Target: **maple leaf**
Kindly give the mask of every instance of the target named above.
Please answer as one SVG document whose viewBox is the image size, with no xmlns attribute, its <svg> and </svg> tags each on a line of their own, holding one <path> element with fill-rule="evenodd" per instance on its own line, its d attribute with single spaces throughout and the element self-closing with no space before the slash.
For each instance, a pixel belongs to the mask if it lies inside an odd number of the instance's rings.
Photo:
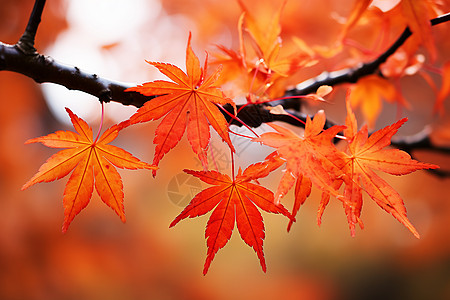
<svg viewBox="0 0 450 300">
<path fill-rule="evenodd" d="M 228 132 L 228 125 L 225 118 L 216 105 L 230 104 L 235 107 L 234 102 L 225 96 L 221 90 L 214 85 L 219 76 L 221 68 L 217 69 L 211 76 L 205 78 L 206 70 L 206 59 L 205 66 L 201 68 L 198 58 L 194 53 L 191 47 L 191 34 L 189 36 L 186 52 L 186 73 L 174 65 L 156 62 L 148 62 L 172 80 L 173 82 L 161 80 L 145 83 L 136 87 L 129 88 L 125 91 L 136 91 L 146 96 L 161 95 L 144 104 L 130 119 L 126 126 L 137 123 L 151 121 L 165 116 L 157 128 L 154 140 L 156 146 L 153 164 L 158 165 L 163 156 L 177 144 L 183 135 L 187 127 L 187 136 L 193 150 L 198 156 L 206 170 L 208 164 L 206 151 L 209 143 L 210 137 L 209 125 L 211 125 L 228 145 L 234 151 Z"/>
<path fill-rule="evenodd" d="M 283 1 L 279 9 L 269 20 L 258 17 L 251 13 L 251 11 L 246 8 L 243 2 L 239 0 L 239 4 L 245 15 L 246 28 L 255 43 L 255 49 L 258 55 L 266 65 L 268 69 L 277 70 L 277 72 L 285 73 L 279 70 L 280 64 L 276 62 L 281 46 L 281 40 L 279 36 L 281 32 L 280 17 L 283 9 L 287 1 Z"/>
<path fill-rule="evenodd" d="M 231 237 L 236 222 L 241 238 L 257 253 L 262 269 L 266 272 L 266 265 L 263 252 L 263 241 L 265 237 L 263 219 L 257 207 L 267 212 L 280 213 L 290 218 L 289 212 L 280 204 L 275 204 L 273 192 L 259 185 L 249 182 L 265 176 L 270 172 L 266 164 L 259 164 L 250 165 L 244 172 L 240 168 L 236 178 L 232 179 L 227 175 L 214 171 L 201 171 L 183 170 L 187 173 L 192 175 L 213 186 L 206 189 L 197 194 L 192 200 L 170 225 L 172 227 L 187 217 L 191 218 L 203 215 L 213 210 L 206 227 L 205 235 L 207 239 L 207 256 L 202 274 L 206 274 L 215 255 L 219 249 L 224 247 Z"/>
<path fill-rule="evenodd" d="M 87 206 L 92 196 L 94 184 L 101 199 L 118 214 L 122 221 L 125 222 L 125 218 L 123 202 L 124 197 L 122 180 L 118 172 L 112 165 L 120 168 L 133 169 L 148 169 L 155 170 L 157 167 L 141 161 L 121 148 L 108 144 L 118 136 L 119 126 L 115 125 L 106 130 L 97 140 L 93 140 L 92 130 L 86 122 L 74 114 L 70 109 L 65 108 L 77 133 L 69 131 L 58 131 L 49 135 L 28 140 L 25 144 L 34 143 L 39 143 L 52 148 L 68 148 L 53 155 L 40 167 L 38 172 L 22 187 L 22 191 L 37 183 L 53 181 L 64 177 L 74 170 L 66 185 L 63 201 L 65 219 L 61 231 L 66 232 L 70 224 L 76 215 Z"/>
<path fill-rule="evenodd" d="M 352 11 L 345 24 L 340 35 L 340 36 L 339 40 L 343 40 L 344 38 L 350 30 L 352 28 L 356 25 L 365 11 L 366 11 L 373 0 L 356 0 L 353 5 Z"/>
<path fill-rule="evenodd" d="M 421 1 L 413 0 L 402 0 L 400 4 L 401 6 L 402 12 L 404 19 L 411 31 L 414 35 L 427 49 L 431 57 L 431 60 L 434 61 L 436 57 L 436 47 L 434 43 L 431 26 L 430 19 L 436 16 L 436 12 L 437 8 L 434 2 L 436 1 L 426 0 Z"/>
<path fill-rule="evenodd" d="M 332 185 L 336 177 L 341 176 L 344 163 L 339 152 L 331 142 L 338 132 L 344 129 L 344 126 L 335 126 L 323 131 L 326 119 L 325 115 L 323 111 L 319 111 L 312 121 L 308 116 L 303 137 L 301 137 L 288 129 L 274 124 L 269 125 L 277 132 L 271 132 L 263 133 L 260 137 L 253 140 L 278 149 L 272 155 L 278 157 L 286 162 L 286 166 L 276 192 L 276 201 L 279 202 L 281 198 L 285 196 L 296 182 L 294 207 L 292 214 L 294 218 L 298 210 L 310 193 L 312 183 L 324 191 L 338 197 L 342 197 L 339 193 Z M 290 229 L 293 221 L 291 220 L 287 228 Z"/>
<path fill-rule="evenodd" d="M 350 96 L 350 100 L 353 107 L 362 106 L 362 112 L 370 128 L 374 128 L 376 120 L 381 111 L 382 105 L 381 97 L 388 101 L 392 102 L 396 100 L 397 92 L 394 85 L 387 80 L 377 75 L 369 75 L 359 80 L 353 87 Z"/>
<path fill-rule="evenodd" d="M 349 101 L 347 99 L 347 114 L 346 123 L 347 127 L 344 134 L 348 142 L 348 146 L 347 153 L 343 153 L 343 157 L 346 162 L 343 172 L 347 175 L 342 177 L 345 184 L 344 195 L 343 201 L 349 224 L 352 236 L 354 236 L 356 223 L 362 224 L 359 218 L 362 206 L 362 190 L 366 191 L 369 196 L 382 208 L 391 214 L 411 231 L 419 239 L 419 235 L 417 231 L 407 218 L 406 210 L 403 201 L 397 191 L 374 172 L 380 171 L 395 175 L 405 175 L 417 170 L 438 168 L 437 165 L 419 162 L 412 159 L 408 153 L 397 149 L 383 149 L 390 145 L 392 136 L 396 134 L 398 130 L 407 120 L 407 117 L 391 125 L 381 129 L 368 136 L 368 128 L 365 124 L 358 132 L 356 119 L 351 109 Z M 339 187 L 340 183 L 335 183 L 333 185 Z M 323 203 L 321 212 L 327 203 Z"/>
<path fill-rule="evenodd" d="M 224 65 L 224 73 L 223 82 L 234 80 L 235 85 L 233 91 L 236 85 L 243 92 L 252 95 L 248 98 L 248 102 L 258 97 L 263 97 L 274 98 L 278 96 L 286 90 L 286 82 L 283 81 L 287 76 L 291 75 L 304 66 L 311 65 L 315 62 L 309 54 L 302 51 L 297 51 L 288 56 L 281 55 L 282 45 L 282 41 L 280 37 L 281 30 L 280 19 L 286 1 L 282 1 L 278 8 L 274 11 L 263 6 L 260 11 L 252 7 L 251 11 L 244 5 L 243 1 L 239 0 L 239 4 L 243 12 L 240 17 L 238 23 L 239 45 L 239 50 L 235 51 L 220 45 L 218 47 L 221 53 L 214 53 L 215 59 L 213 63 Z M 244 41 L 244 32 L 248 33 L 254 55 L 250 56 L 247 52 Z"/>
</svg>

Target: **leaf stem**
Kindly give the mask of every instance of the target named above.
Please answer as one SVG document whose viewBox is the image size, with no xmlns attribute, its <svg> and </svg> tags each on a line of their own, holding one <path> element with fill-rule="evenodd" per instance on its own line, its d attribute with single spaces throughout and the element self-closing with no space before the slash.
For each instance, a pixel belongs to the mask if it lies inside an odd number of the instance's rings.
<svg viewBox="0 0 450 300">
<path fill-rule="evenodd" d="M 238 133 L 231 130 L 230 129 L 230 133 L 235 135 L 238 136 L 249 139 L 253 139 L 254 138 L 243 134 Z M 257 137 L 259 137 L 258 135 Z"/>
<path fill-rule="evenodd" d="M 241 120 L 235 115 L 231 113 L 222 106 L 220 105 L 217 106 L 224 112 L 224 113 L 230 117 L 230 119 L 228 123 L 228 126 L 230 126 L 233 120 L 239 123 L 248 129 L 257 137 L 259 137 L 259 135 L 248 125 L 243 121 Z"/>
<path fill-rule="evenodd" d="M 231 166 L 232 172 L 232 176 L 234 182 L 235 180 L 235 167 L 234 154 L 232 150 L 230 149 L 231 156 L 232 168 Z"/>
<path fill-rule="evenodd" d="M 104 110 L 104 102 L 101 102 L 101 118 L 99 128 L 95 139 L 93 143 L 93 145 L 94 143 L 95 145 L 98 140 L 102 129 L 104 118 L 105 113 Z"/>
</svg>

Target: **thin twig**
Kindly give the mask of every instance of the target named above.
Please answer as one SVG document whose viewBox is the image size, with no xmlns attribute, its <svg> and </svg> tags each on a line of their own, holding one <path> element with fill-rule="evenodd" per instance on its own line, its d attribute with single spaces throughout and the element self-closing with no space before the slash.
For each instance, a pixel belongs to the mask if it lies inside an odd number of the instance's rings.
<svg viewBox="0 0 450 300">
<path fill-rule="evenodd" d="M 123 91 L 134 84 L 121 83 L 100 77 L 95 74 L 85 72 L 74 66 L 69 66 L 58 62 L 47 56 L 34 52 L 33 58 L 27 57 L 26 53 L 30 53 L 24 45 L 33 46 L 36 32 L 45 2 L 44 0 L 36 0 L 26 31 L 17 45 L 13 46 L 0 43 L 0 69 L 20 73 L 33 79 L 38 83 L 49 82 L 61 85 L 70 89 L 79 90 L 98 97 L 100 101 L 106 102 L 111 101 L 118 102 L 124 105 L 140 106 L 154 97 L 145 97 L 137 93 L 127 93 Z M 352 69 L 347 69 L 322 74 L 312 79 L 299 84 L 295 89 L 286 91 L 286 96 L 293 95 L 304 95 L 316 91 L 319 86 L 324 85 L 334 86 L 338 84 L 355 82 L 359 79 L 376 71 L 382 63 L 400 47 L 412 33 L 408 28 L 403 33 L 391 47 L 375 60 Z M 258 127 L 263 123 L 273 121 L 272 116 L 264 111 L 261 106 L 249 105 L 239 113 L 238 117 L 252 127 Z M 286 109 L 298 107 L 298 101 L 286 100 L 280 100 L 275 104 L 280 104 Z M 446 14 L 431 20 L 432 25 L 440 24 L 450 20 L 450 14 Z M 255 116 L 252 112 L 258 112 Z"/>
<path fill-rule="evenodd" d="M 24 33 L 16 44 L 19 50 L 21 50 L 24 54 L 29 55 L 36 55 L 37 52 L 34 46 L 36 33 L 39 25 L 41 21 L 41 18 L 45 4 L 46 0 L 36 0 L 32 11 L 27 25 Z"/>
<path fill-rule="evenodd" d="M 379 69 L 380 65 L 385 62 L 393 54 L 399 49 L 412 34 L 411 30 L 407 27 L 394 43 L 382 54 L 371 62 L 363 63 L 355 67 L 332 72 L 324 72 L 316 77 L 303 82 L 299 84 L 293 89 L 286 91 L 286 96 L 293 96 L 305 95 L 316 92 L 319 87 L 323 85 L 335 86 L 342 83 L 355 83 L 362 77 L 376 73 Z M 447 13 L 431 20 L 430 22 L 432 26 L 450 21 L 450 13 Z M 286 100 L 286 106 L 293 106 L 289 103 L 293 100 Z M 276 103 L 282 105 L 284 103 Z"/>
<path fill-rule="evenodd" d="M 83 91 L 96 97 L 102 102 L 114 101 L 126 105 L 132 105 L 138 107 L 142 106 L 145 102 L 155 97 L 147 97 L 135 92 L 125 92 L 126 89 L 137 84 L 131 83 L 123 83 L 103 78 L 93 73 L 86 72 L 77 67 L 63 64 L 56 61 L 50 57 L 42 55 L 37 53 L 33 56 L 24 54 L 16 45 L 11 45 L 0 43 L 0 70 L 4 70 L 16 72 L 24 75 L 34 80 L 38 83 L 49 82 L 61 85 L 71 90 L 78 90 Z"/>
</svg>

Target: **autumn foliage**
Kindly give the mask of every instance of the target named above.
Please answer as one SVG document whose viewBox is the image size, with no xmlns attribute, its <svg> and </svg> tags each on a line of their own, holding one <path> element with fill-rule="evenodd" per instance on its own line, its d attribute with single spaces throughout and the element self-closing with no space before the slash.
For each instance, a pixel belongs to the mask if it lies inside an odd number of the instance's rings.
<svg viewBox="0 0 450 300">
<path fill-rule="evenodd" d="M 199 178 L 204 182 L 215 186 L 206 189 L 195 196 L 190 203 L 175 219 L 170 225 L 170 227 L 176 225 L 179 221 L 188 217 L 192 218 L 198 216 L 203 215 L 213 210 L 207 225 L 205 235 L 207 239 L 208 252 L 203 273 L 206 274 L 213 259 L 217 251 L 225 245 L 231 237 L 232 231 L 236 222 L 241 238 L 250 246 L 254 249 L 258 256 L 263 271 L 267 271 L 263 251 L 263 241 L 265 236 L 263 220 L 256 206 L 267 212 L 276 213 L 280 213 L 291 219 L 290 213 L 281 205 L 275 203 L 273 193 L 269 190 L 257 184 L 251 183 L 250 181 L 259 179 L 263 174 L 258 171 L 259 165 L 250 165 L 243 173 L 240 168 L 237 175 L 233 180 L 228 175 L 219 173 L 215 171 L 197 171 L 185 170 L 185 172 Z"/>
<path fill-rule="evenodd" d="M 423 163 L 411 158 L 407 152 L 389 147 L 394 136 L 408 118 L 403 118 L 378 130 L 374 130 L 381 114 L 383 101 L 397 102 L 400 116 L 403 108 L 410 107 L 397 85 L 397 79 L 422 71 L 424 53 L 417 53 L 423 46 L 432 63 L 438 56 L 429 20 L 441 13 L 435 1 L 402 0 L 393 8 L 383 11 L 369 1 L 356 1 L 334 42 L 327 46 L 309 45 L 299 36 L 292 36 L 287 47 L 283 47 L 281 19 L 287 3 L 281 2 L 268 19 L 259 16 L 264 13 L 238 0 L 241 14 L 237 22 L 237 49 L 219 44 L 205 60 L 203 67 L 192 49 L 191 33 L 187 41 L 185 70 L 168 63 L 147 61 L 150 66 L 156 68 L 170 80 L 157 80 L 140 84 L 127 90 L 154 97 L 137 110 L 129 119 L 111 127 L 96 137 L 87 123 L 67 109 L 71 121 L 76 131 L 58 131 L 49 135 L 29 140 L 25 143 L 39 143 L 52 148 L 67 148 L 50 157 L 21 189 L 25 189 L 37 183 L 57 180 L 71 173 L 63 195 L 64 217 L 63 231 L 65 232 L 74 218 L 90 201 L 94 187 L 102 200 L 125 222 L 123 184 L 116 168 L 152 170 L 155 177 L 160 162 L 180 141 L 186 132 L 188 142 L 201 163 L 203 170 L 183 170 L 188 174 L 211 186 L 200 191 L 171 223 L 171 228 L 184 219 L 197 217 L 210 213 L 205 232 L 207 255 L 203 273 L 207 273 L 216 253 L 227 244 L 236 225 L 242 240 L 255 251 L 265 273 L 266 269 L 263 247 L 265 229 L 261 212 L 279 214 L 286 218 L 288 232 L 301 217 L 298 212 L 315 187 L 322 193 L 316 220 L 320 226 L 324 211 L 330 201 L 338 201 L 344 209 L 351 235 L 355 236 L 357 224 L 363 229 L 361 214 L 364 200 L 369 198 L 400 222 L 419 239 L 419 230 L 408 219 L 404 202 L 399 194 L 385 179 L 382 173 L 400 176 L 419 170 L 439 168 L 436 164 Z M 397 16 L 393 25 L 403 28 L 409 27 L 413 35 L 405 46 L 401 48 L 380 67 L 380 72 L 366 76 L 346 87 L 346 119 L 340 125 L 326 126 L 327 117 L 323 109 L 306 118 L 303 132 L 294 130 L 281 123 L 270 123 L 262 134 L 249 130 L 251 136 L 239 136 L 248 142 L 273 148 L 273 152 L 262 161 L 245 166 L 235 166 L 235 148 L 230 137 L 235 134 L 234 127 L 226 118 L 247 127 L 236 115 L 247 105 L 265 104 L 270 114 L 281 114 L 296 119 L 288 109 L 271 107 L 271 102 L 288 98 L 283 96 L 302 71 L 344 55 L 348 45 L 354 46 L 341 67 L 352 67 L 361 61 L 378 56 L 392 41 L 384 30 L 381 37 L 370 50 L 349 38 L 358 26 L 374 21 L 384 23 L 390 16 Z M 145 163 L 121 148 L 109 144 L 125 129 L 135 124 L 160 120 L 153 141 L 155 146 L 152 164 Z M 211 135 L 211 126 L 228 148 L 233 164 L 227 174 L 209 168 Z M 450 92 L 450 69 L 448 61 L 442 67 L 443 82 L 433 105 L 435 110 L 442 113 L 443 102 Z M 313 108 L 318 103 L 327 106 L 326 100 L 333 88 L 323 85 L 315 93 L 290 97 L 297 101 L 307 100 Z M 261 184 L 259 179 L 273 175 L 282 172 L 275 193 Z M 353 110 L 360 107 L 365 125 L 359 127 Z M 290 192 L 295 200 L 292 208 L 289 212 L 283 204 Z"/>
<path fill-rule="evenodd" d="M 162 81 L 149 82 L 137 87 L 128 89 L 128 91 L 137 91 L 147 96 L 162 95 L 153 101 L 149 101 L 131 117 L 129 122 L 123 123 L 122 127 L 161 118 L 165 116 L 156 130 L 156 136 L 154 140 L 156 147 L 153 163 L 157 165 L 162 157 L 179 142 L 187 127 L 187 133 L 189 142 L 205 168 L 208 164 L 206 151 L 210 140 L 209 125 L 211 125 L 227 144 L 233 149 L 228 132 L 227 122 L 216 105 L 235 104 L 232 100 L 226 97 L 218 87 L 214 85 L 220 74 L 220 67 L 211 75 L 206 77 L 206 60 L 203 68 L 202 68 L 190 45 L 191 37 L 189 37 L 186 53 L 186 64 L 187 74 L 177 67 L 169 64 L 152 62 L 148 64 L 155 66 L 162 73 L 168 77 L 174 82 Z"/>
<path fill-rule="evenodd" d="M 39 170 L 22 188 L 23 190 L 37 183 L 53 181 L 64 177 L 73 171 L 67 183 L 63 199 L 65 220 L 62 229 L 64 233 L 76 215 L 87 206 L 92 196 L 94 185 L 103 202 L 113 209 L 125 223 L 123 186 L 121 178 L 115 167 L 130 169 L 149 169 L 156 170 L 156 167 L 141 161 L 124 150 L 118 147 L 109 144 L 118 136 L 119 126 L 113 126 L 93 140 L 93 131 L 86 122 L 75 115 L 71 110 L 67 109 L 68 114 L 77 133 L 69 131 L 58 131 L 49 135 L 29 140 L 25 143 L 39 143 L 52 148 L 68 148 L 57 153 L 48 159 Z"/>
</svg>

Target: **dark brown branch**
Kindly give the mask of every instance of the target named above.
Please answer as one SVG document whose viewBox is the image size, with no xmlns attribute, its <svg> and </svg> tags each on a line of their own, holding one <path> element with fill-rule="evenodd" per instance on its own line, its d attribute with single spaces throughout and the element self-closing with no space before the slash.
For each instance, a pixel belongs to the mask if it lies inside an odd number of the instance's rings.
<svg viewBox="0 0 450 300">
<path fill-rule="evenodd" d="M 49 82 L 64 86 L 69 89 L 82 91 L 97 97 L 103 102 L 115 101 L 125 105 L 140 107 L 147 101 L 155 97 L 146 97 L 136 92 L 125 92 L 125 90 L 135 84 L 122 83 L 103 78 L 93 73 L 85 72 L 74 66 L 69 66 L 58 62 L 50 57 L 39 54 L 34 47 L 34 41 L 46 0 L 36 0 L 35 4 L 25 31 L 16 45 L 9 45 L 0 42 L 0 70 L 17 72 L 33 79 L 38 83 Z M 413 34 L 407 27 L 400 37 L 396 40 L 392 46 L 376 59 L 371 62 L 365 63 L 355 68 L 336 71 L 329 73 L 323 73 L 317 77 L 301 83 L 294 89 L 286 91 L 286 96 L 295 95 L 304 95 L 316 91 L 319 86 L 324 85 L 334 86 L 343 83 L 352 83 L 365 76 L 373 74 L 379 70 L 379 66 L 402 45 Z M 283 121 L 303 128 L 304 124 L 286 115 L 271 115 L 264 105 L 254 105 L 245 106 L 238 115 L 239 119 L 252 127 L 258 127 L 263 123 L 275 121 Z M 294 109 L 297 118 L 305 121 L 305 116 L 299 112 L 299 101 L 282 100 L 268 105 L 282 105 L 287 109 Z M 446 14 L 430 21 L 432 25 L 435 25 L 450 21 L 450 14 Z M 225 107 L 228 111 L 232 112 L 231 107 Z M 231 124 L 240 125 L 235 120 Z"/>
<path fill-rule="evenodd" d="M 410 154 L 414 158 L 414 152 L 418 150 L 422 150 L 429 151 L 446 155 L 450 155 L 450 147 L 438 147 L 432 143 L 427 131 L 425 129 L 424 131 L 412 136 L 402 137 L 404 138 L 398 138 L 392 141 L 391 145 Z M 450 177 L 450 170 L 440 169 L 429 169 L 427 171 L 437 176 L 444 178 Z"/>
<path fill-rule="evenodd" d="M 406 28 L 396 41 L 383 53 L 373 61 L 361 64 L 354 68 L 345 69 L 332 72 L 324 72 L 316 77 L 303 82 L 299 84 L 293 89 L 286 91 L 284 97 L 306 95 L 311 93 L 315 93 L 320 86 L 324 85 L 335 86 L 344 83 L 355 83 L 360 79 L 368 75 L 374 74 L 379 71 L 379 67 L 383 63 L 402 46 L 405 42 L 412 34 L 410 29 Z M 253 116 L 248 126 L 257 127 L 263 123 L 275 121 L 283 121 L 301 127 L 305 125 L 286 115 L 271 115 L 261 106 L 253 108 L 249 105 L 244 108 L 238 116 L 241 120 L 246 121 L 245 115 L 250 115 L 250 110 L 259 112 Z M 286 109 L 292 109 L 296 111 L 300 111 L 300 101 L 297 99 L 283 99 L 267 104 L 272 106 L 277 105 L 281 105 Z M 450 21 L 450 13 L 447 13 L 429 21 L 432 26 Z M 295 116 L 304 121 L 305 119 L 301 113 Z M 235 121 L 233 124 L 239 125 Z"/>
<path fill-rule="evenodd" d="M 24 43 L 34 48 L 34 39 L 45 2 L 44 0 L 37 0 L 25 32 L 20 41 L 15 46 L 0 43 L 0 70 L 17 72 L 34 79 L 37 83 L 49 82 L 61 85 L 70 89 L 79 90 L 98 97 L 100 101 L 108 102 L 113 101 L 126 105 L 141 106 L 152 97 L 145 97 L 137 93 L 127 93 L 123 91 L 134 84 L 121 83 L 100 77 L 95 74 L 85 72 L 74 66 L 70 66 L 54 61 L 51 57 L 42 55 L 35 51 L 33 56 L 27 56 L 23 50 Z M 410 30 L 406 29 L 400 37 L 388 50 L 375 60 L 355 68 L 326 73 L 298 85 L 296 89 L 287 91 L 285 95 L 303 95 L 315 91 L 320 85 L 328 85 L 332 86 L 346 82 L 355 82 L 360 78 L 376 71 L 380 65 L 402 45 L 411 34 Z M 262 111 L 260 106 L 254 108 L 250 105 L 241 111 L 240 119 L 254 127 L 258 127 L 263 123 L 273 121 L 273 117 Z M 431 20 L 433 26 L 450 20 L 450 13 Z M 291 100 L 283 100 L 275 104 L 281 104 L 286 108 L 295 108 Z M 259 111 L 260 115 L 252 115 L 251 111 Z"/>
<path fill-rule="evenodd" d="M 45 4 L 46 0 L 36 0 L 25 31 L 17 43 L 17 47 L 25 54 L 30 55 L 36 55 L 37 52 L 34 46 L 36 33 L 39 25 L 41 21 L 41 17 Z"/>
<path fill-rule="evenodd" d="M 307 115 L 301 112 L 293 111 L 288 112 L 293 116 L 285 115 L 271 114 L 268 109 L 262 105 L 245 106 L 238 115 L 242 119 L 249 120 L 248 126 L 257 127 L 261 125 L 261 120 L 264 120 L 264 123 L 279 121 L 287 123 L 299 127 L 303 127 L 306 122 Z M 408 136 L 397 138 L 391 141 L 391 146 L 395 147 L 408 153 L 414 158 L 414 151 L 421 150 L 450 155 L 450 148 L 437 146 L 432 143 L 427 130 L 423 130 L 423 131 L 411 136 Z M 431 169 L 426 171 L 428 171 L 440 177 L 446 178 L 450 176 L 450 170 L 436 169 Z M 334 123 L 327 119 L 323 129 L 327 129 L 335 125 Z M 231 120 L 231 117 L 227 116 L 227 120 L 232 124 L 238 126 L 242 126 L 242 124 L 235 120 Z M 226 106 L 226 108 L 231 114 L 234 109 L 230 106 Z M 338 143 L 342 139 L 335 138 L 333 143 Z M 249 119 L 246 117 L 250 115 Z M 312 118 L 315 116 L 309 116 Z"/>
<path fill-rule="evenodd" d="M 286 96 L 298 96 L 316 92 L 319 87 L 323 85 L 335 86 L 342 83 L 356 83 L 361 78 L 368 75 L 374 74 L 379 71 L 379 67 L 393 54 L 399 49 L 412 34 L 411 30 L 407 27 L 395 42 L 387 50 L 374 60 L 370 62 L 364 63 L 354 68 L 347 69 L 331 72 L 324 72 L 318 76 L 309 80 L 303 82 L 299 84 L 293 89 L 286 91 Z M 447 13 L 431 20 L 430 22 L 432 26 L 440 24 L 445 22 L 450 21 L 450 13 Z M 298 102 L 291 99 L 284 101 L 288 103 L 276 103 L 288 107 L 293 107 L 293 102 Z"/>
<path fill-rule="evenodd" d="M 129 83 L 123 83 L 103 78 L 93 73 L 89 73 L 82 70 L 77 67 L 63 64 L 56 61 L 50 57 L 36 53 L 35 55 L 28 55 L 22 52 L 17 45 L 11 45 L 0 43 L 0 70 L 10 71 L 19 73 L 31 78 L 38 83 L 49 82 L 61 85 L 71 90 L 79 90 L 98 97 L 100 101 L 106 102 L 113 101 L 118 102 L 124 105 L 132 105 L 138 107 L 142 106 L 145 102 L 151 99 L 151 97 L 147 97 L 135 92 L 125 92 L 125 89 L 136 85 Z"/>
<path fill-rule="evenodd" d="M 138 107 L 142 106 L 146 102 L 154 97 L 147 97 L 135 92 L 128 93 L 124 90 L 135 85 L 113 81 L 99 76 L 93 73 L 89 73 L 81 70 L 77 67 L 63 64 L 56 61 L 50 57 L 39 54 L 34 46 L 35 38 L 41 19 L 46 0 L 36 0 L 24 33 L 15 45 L 9 45 L 0 42 L 0 70 L 10 71 L 19 73 L 31 78 L 38 83 L 48 82 L 58 84 L 72 90 L 79 90 L 95 96 L 102 102 L 116 101 L 124 105 L 132 105 Z"/>
</svg>

